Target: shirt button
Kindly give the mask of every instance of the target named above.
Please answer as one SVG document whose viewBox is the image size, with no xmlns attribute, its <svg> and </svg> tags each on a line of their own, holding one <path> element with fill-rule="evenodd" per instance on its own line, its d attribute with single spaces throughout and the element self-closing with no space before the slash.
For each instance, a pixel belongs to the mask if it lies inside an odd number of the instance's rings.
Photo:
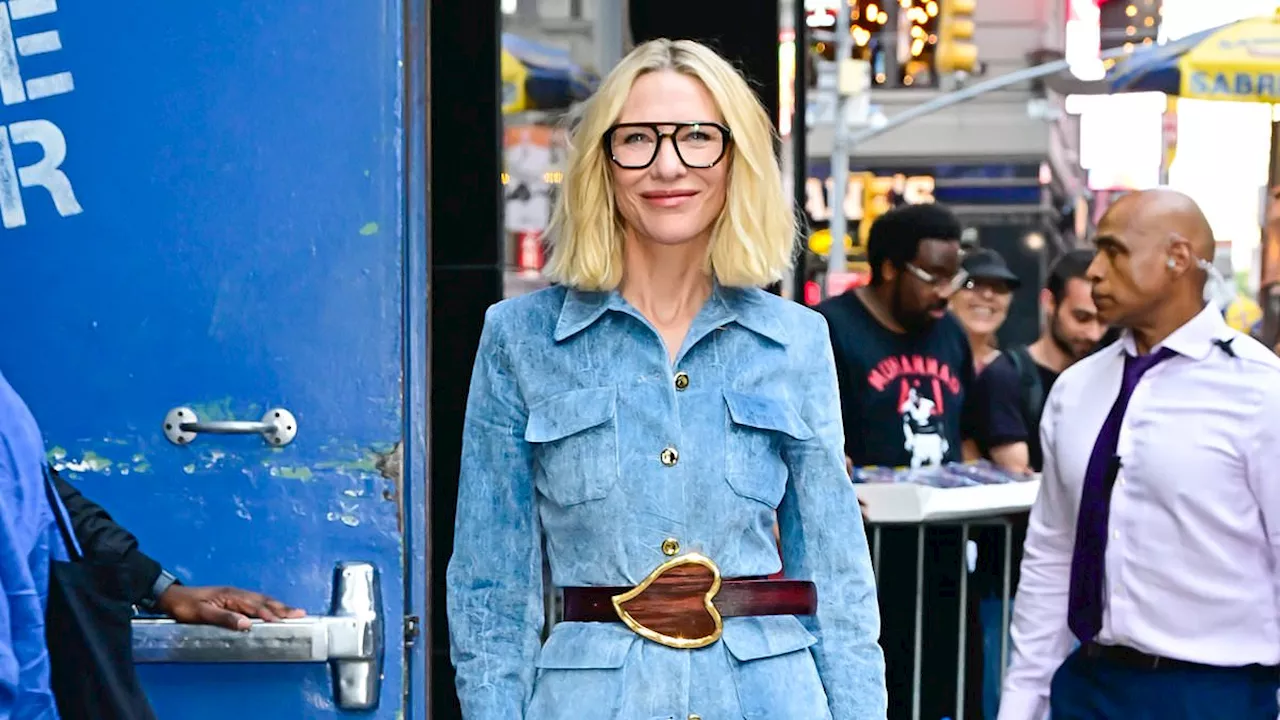
<svg viewBox="0 0 1280 720">
<path fill-rule="evenodd" d="M 668 447 L 663 449 L 660 455 L 660 460 L 663 465 L 669 467 L 675 466 L 677 464 L 679 457 L 678 451 L 673 447 Z"/>
<path fill-rule="evenodd" d="M 678 554 L 680 550 L 680 542 L 674 538 L 668 538 L 662 542 L 661 548 L 664 555 L 671 557 Z"/>
<path fill-rule="evenodd" d="M 1120 537 L 1120 533 L 1118 530 L 1114 531 L 1113 531 L 1112 535 L 1113 539 L 1117 539 L 1117 541 Z"/>
<path fill-rule="evenodd" d="M 702 720 L 701 716 L 697 714 L 689 714 L 687 720 Z"/>
<path fill-rule="evenodd" d="M 674 382 L 676 389 L 682 391 L 688 388 L 690 383 L 690 379 L 688 374 L 682 371 L 676 374 L 674 378 Z"/>
</svg>

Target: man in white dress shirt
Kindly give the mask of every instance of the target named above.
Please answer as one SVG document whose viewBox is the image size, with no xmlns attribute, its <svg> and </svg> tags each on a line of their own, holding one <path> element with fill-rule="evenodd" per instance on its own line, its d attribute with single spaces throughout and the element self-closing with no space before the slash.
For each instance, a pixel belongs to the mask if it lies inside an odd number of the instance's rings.
<svg viewBox="0 0 1280 720">
<path fill-rule="evenodd" d="M 1277 720 L 1280 650 L 1280 359 L 1260 344 L 1227 326 L 1214 306 L 1205 306 L 1202 293 L 1214 248 L 1213 234 L 1199 207 L 1188 197 L 1164 189 L 1127 195 L 1114 204 L 1098 225 L 1096 257 L 1087 272 L 1102 321 L 1125 328 L 1120 340 L 1067 369 L 1051 389 L 1042 423 L 1044 462 L 1042 488 L 1031 514 L 1012 631 L 1014 651 L 1002 698 L 999 720 L 1042 720 L 1051 708 L 1053 720 Z"/>
</svg>

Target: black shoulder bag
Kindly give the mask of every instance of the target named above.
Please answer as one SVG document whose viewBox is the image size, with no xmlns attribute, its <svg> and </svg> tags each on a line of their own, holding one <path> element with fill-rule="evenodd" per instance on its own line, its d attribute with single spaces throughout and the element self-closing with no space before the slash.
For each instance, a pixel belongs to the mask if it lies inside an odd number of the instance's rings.
<svg viewBox="0 0 1280 720">
<path fill-rule="evenodd" d="M 84 557 L 46 467 L 45 476 L 46 494 L 69 557 L 69 562 L 55 561 L 51 564 L 46 622 L 46 637 L 51 663 L 51 683 L 61 720 L 157 720 L 138 679 L 132 656 L 132 620 L 134 611 L 121 582 L 123 575 L 118 568 Z"/>
</svg>

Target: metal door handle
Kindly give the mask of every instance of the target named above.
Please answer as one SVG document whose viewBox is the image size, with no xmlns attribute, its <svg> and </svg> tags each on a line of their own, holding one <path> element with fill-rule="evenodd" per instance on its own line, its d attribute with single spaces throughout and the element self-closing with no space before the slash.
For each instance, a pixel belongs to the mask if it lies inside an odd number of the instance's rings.
<svg viewBox="0 0 1280 720">
<path fill-rule="evenodd" d="M 133 656 L 136 663 L 330 663 L 335 705 L 342 710 L 369 710 L 377 707 L 381 688 L 385 636 L 378 571 L 371 563 L 340 563 L 335 570 L 334 592 L 331 615 L 269 623 L 256 621 L 248 632 L 238 632 L 214 627 L 178 624 L 171 620 L 133 620 Z"/>
<path fill-rule="evenodd" d="M 201 421 L 194 410 L 188 407 L 177 407 L 168 412 L 164 421 L 164 431 L 168 440 L 174 444 L 183 445 L 189 444 L 201 433 L 230 435 L 235 434 L 258 434 L 271 445 L 282 446 L 289 444 L 297 436 L 297 421 L 293 414 L 283 408 L 274 408 L 268 411 L 260 421 Z"/>
</svg>

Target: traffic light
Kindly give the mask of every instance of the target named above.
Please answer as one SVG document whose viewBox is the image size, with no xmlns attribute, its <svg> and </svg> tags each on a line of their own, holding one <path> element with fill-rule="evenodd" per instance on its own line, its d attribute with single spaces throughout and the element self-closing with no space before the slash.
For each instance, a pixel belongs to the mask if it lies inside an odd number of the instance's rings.
<svg viewBox="0 0 1280 720">
<path fill-rule="evenodd" d="M 974 42 L 975 24 L 973 17 L 976 8 L 977 0 L 939 0 L 938 35 L 939 40 L 935 52 L 935 66 L 939 73 L 966 72 L 975 72 L 978 68 L 978 48 Z"/>
<path fill-rule="evenodd" d="M 879 217 L 892 209 L 887 185 L 893 179 L 879 178 L 873 173 L 862 173 L 862 213 L 858 230 L 859 247 L 865 250 L 869 237 L 871 226 Z"/>
</svg>

